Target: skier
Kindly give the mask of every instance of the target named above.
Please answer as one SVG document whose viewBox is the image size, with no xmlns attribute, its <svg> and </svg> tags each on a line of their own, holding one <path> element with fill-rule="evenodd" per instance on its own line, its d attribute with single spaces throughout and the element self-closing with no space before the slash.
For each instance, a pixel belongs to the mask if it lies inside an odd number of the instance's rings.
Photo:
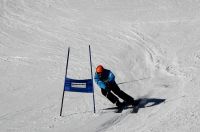
<svg viewBox="0 0 200 132">
<path fill-rule="evenodd" d="M 118 111 L 115 112 L 120 112 L 128 105 L 132 105 L 133 107 L 133 109 L 136 105 L 136 103 L 132 97 L 121 90 L 118 86 L 115 81 L 115 77 L 113 73 L 109 70 L 104 68 L 102 65 L 98 65 L 96 68 L 96 72 L 94 77 L 95 81 L 97 84 L 101 89 L 102 94 L 106 97 L 114 104 L 118 107 Z M 122 102 L 120 102 L 119 98 L 120 98 L 124 101 Z"/>
</svg>

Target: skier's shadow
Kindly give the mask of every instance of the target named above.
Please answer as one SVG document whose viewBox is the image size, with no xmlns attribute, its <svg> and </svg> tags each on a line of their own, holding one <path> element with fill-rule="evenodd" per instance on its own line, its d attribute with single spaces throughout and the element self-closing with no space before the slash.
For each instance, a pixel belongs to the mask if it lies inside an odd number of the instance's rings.
<svg viewBox="0 0 200 132">
<path fill-rule="evenodd" d="M 151 98 L 141 98 L 134 101 L 139 101 L 139 106 L 138 104 L 139 108 L 141 108 L 150 107 L 161 104 L 161 103 L 165 102 L 166 99 Z M 112 107 L 103 109 L 104 110 L 110 110 L 117 109 L 117 107 Z M 127 109 L 132 108 L 134 108 L 132 106 L 128 106 Z"/>
<path fill-rule="evenodd" d="M 140 98 L 142 99 L 138 99 L 140 100 L 139 107 L 140 108 L 150 107 L 161 104 L 161 103 L 165 102 L 166 99 L 150 98 Z"/>
</svg>

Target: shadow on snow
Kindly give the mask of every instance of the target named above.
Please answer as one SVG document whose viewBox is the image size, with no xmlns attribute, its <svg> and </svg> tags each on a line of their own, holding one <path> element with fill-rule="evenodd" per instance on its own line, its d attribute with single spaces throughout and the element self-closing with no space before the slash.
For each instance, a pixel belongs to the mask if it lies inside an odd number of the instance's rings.
<svg viewBox="0 0 200 132">
<path fill-rule="evenodd" d="M 135 100 L 138 101 L 139 100 L 140 101 L 139 106 L 139 108 L 151 107 L 157 105 L 161 104 L 161 103 L 165 102 L 166 99 L 151 98 L 142 98 Z M 113 110 L 118 108 L 116 107 L 111 107 L 103 109 L 104 110 Z M 132 108 L 134 108 L 132 106 L 128 106 L 127 109 Z"/>
</svg>

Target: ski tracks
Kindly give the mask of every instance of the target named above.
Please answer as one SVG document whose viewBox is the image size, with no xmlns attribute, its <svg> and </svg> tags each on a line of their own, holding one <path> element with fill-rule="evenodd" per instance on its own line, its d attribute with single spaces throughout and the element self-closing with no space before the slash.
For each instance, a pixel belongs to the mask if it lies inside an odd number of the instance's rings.
<svg viewBox="0 0 200 132">
<path fill-rule="evenodd" d="M 114 116 L 110 119 L 109 119 L 105 122 L 102 124 L 101 125 L 98 129 L 97 127 L 97 132 L 104 132 L 110 129 L 111 128 L 112 128 L 118 125 L 123 119 L 127 117 L 128 114 L 129 116 L 130 112 L 131 111 L 127 110 L 124 112 L 124 111 L 119 115 L 114 114 Z"/>
<path fill-rule="evenodd" d="M 163 52 L 160 46 L 160 44 L 156 44 L 158 43 L 152 38 L 146 34 L 143 33 L 135 29 L 131 29 L 128 31 L 121 34 L 129 41 L 133 41 L 134 43 L 127 44 L 131 47 L 135 49 L 135 45 L 139 46 L 144 52 L 145 57 L 147 66 L 148 65 L 151 66 L 151 70 L 155 70 L 157 69 L 166 73 L 170 75 L 177 76 L 181 77 L 186 75 L 181 71 L 181 70 L 179 67 L 176 56 L 175 55 L 173 59 L 167 57 Z"/>
</svg>

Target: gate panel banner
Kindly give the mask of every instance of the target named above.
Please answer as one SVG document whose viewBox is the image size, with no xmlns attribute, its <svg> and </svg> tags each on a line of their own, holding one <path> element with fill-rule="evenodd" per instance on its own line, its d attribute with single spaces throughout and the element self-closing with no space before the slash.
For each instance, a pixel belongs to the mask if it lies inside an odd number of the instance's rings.
<svg viewBox="0 0 200 132">
<path fill-rule="evenodd" d="M 93 84 L 92 79 L 78 80 L 67 78 L 65 78 L 65 82 L 64 89 L 65 91 L 76 92 L 92 93 L 93 93 Z"/>
</svg>

